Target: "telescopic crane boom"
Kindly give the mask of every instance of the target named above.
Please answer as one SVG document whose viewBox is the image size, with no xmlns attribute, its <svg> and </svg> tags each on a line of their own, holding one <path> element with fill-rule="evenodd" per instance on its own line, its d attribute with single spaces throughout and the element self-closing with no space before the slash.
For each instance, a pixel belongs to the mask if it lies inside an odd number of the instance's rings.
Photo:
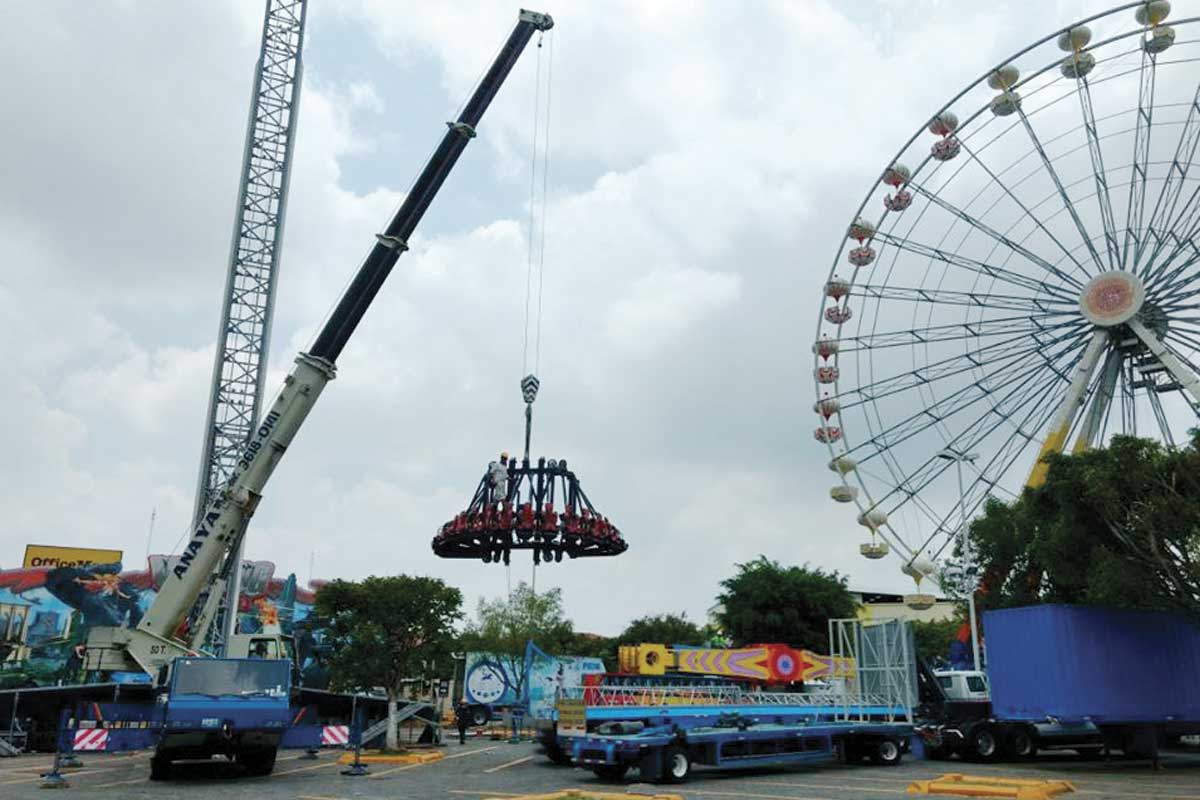
<svg viewBox="0 0 1200 800">
<path fill-rule="evenodd" d="M 475 132 L 478 123 L 535 32 L 548 30 L 554 25 L 550 15 L 521 10 L 517 24 L 457 120 L 447 123 L 447 132 L 400 207 L 374 245 L 309 351 L 300 353 L 277 398 L 254 431 L 227 487 L 208 504 L 179 560 L 168 571 L 154 601 L 136 628 L 92 628 L 88 638 L 85 668 L 96 670 L 143 670 L 153 676 L 173 658 L 195 652 L 199 645 L 183 640 L 186 618 L 222 558 L 236 545 L 262 497 L 264 487 L 327 383 L 336 376 L 335 362 L 401 254 L 408 249 L 408 240 Z"/>
</svg>

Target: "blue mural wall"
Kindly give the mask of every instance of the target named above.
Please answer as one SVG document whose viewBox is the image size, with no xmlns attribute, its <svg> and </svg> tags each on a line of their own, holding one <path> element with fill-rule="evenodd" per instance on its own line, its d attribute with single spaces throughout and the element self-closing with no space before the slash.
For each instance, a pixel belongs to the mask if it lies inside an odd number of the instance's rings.
<svg viewBox="0 0 1200 800">
<path fill-rule="evenodd" d="M 144 570 L 124 570 L 121 563 L 0 570 L 0 688 L 82 682 L 87 677 L 80 674 L 84 644 L 91 626 L 136 626 L 154 599 L 161 580 L 175 564 L 176 556 L 150 556 Z M 238 630 L 248 634 L 277 623 L 283 633 L 295 636 L 306 685 L 320 686 L 327 681 L 319 647 L 308 624 L 314 596 L 322 581 L 312 581 L 307 588 L 299 588 L 294 574 L 281 578 L 274 577 L 275 565 L 265 561 L 245 561 L 242 566 L 242 588 L 238 608 Z"/>
</svg>

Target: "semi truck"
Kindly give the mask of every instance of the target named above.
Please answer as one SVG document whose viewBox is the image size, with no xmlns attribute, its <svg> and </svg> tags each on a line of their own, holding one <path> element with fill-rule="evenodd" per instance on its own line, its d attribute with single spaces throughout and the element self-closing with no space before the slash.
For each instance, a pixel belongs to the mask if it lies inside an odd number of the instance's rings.
<svg viewBox="0 0 1200 800">
<path fill-rule="evenodd" d="M 922 667 L 919 678 L 921 704 L 917 711 L 918 730 L 930 758 L 958 757 L 978 761 L 1031 759 L 1040 750 L 1069 749 L 1081 752 L 1119 751 L 1128 756 L 1156 758 L 1160 742 L 1172 737 L 1200 733 L 1200 657 L 1200 629 L 1176 614 L 1152 611 L 1118 610 L 1061 605 L 1042 605 L 986 612 L 983 621 L 987 647 L 987 665 L 984 671 L 934 671 Z"/>
</svg>

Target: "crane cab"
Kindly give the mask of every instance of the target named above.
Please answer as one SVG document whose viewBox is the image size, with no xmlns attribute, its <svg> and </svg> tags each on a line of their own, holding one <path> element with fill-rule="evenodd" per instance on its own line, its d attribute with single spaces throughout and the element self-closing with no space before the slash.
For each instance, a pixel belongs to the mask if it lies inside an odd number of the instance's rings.
<svg viewBox="0 0 1200 800">
<path fill-rule="evenodd" d="M 226 649 L 226 657 L 237 659 L 267 659 L 271 660 L 280 659 L 294 661 L 294 646 L 292 638 L 279 633 L 262 632 L 253 634 L 235 634 L 228 643 Z"/>
</svg>

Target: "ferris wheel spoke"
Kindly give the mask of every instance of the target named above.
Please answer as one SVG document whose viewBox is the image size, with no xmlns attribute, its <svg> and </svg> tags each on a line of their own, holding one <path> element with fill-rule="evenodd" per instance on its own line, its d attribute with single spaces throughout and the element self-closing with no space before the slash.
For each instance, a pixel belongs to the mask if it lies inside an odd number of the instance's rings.
<svg viewBox="0 0 1200 800">
<path fill-rule="evenodd" d="M 1156 282 L 1170 269 L 1181 256 L 1189 251 L 1196 252 L 1194 239 L 1200 230 L 1200 184 L 1189 195 L 1178 218 L 1170 222 L 1170 226 L 1167 230 L 1160 232 L 1151 228 L 1148 233 L 1155 238 L 1154 248 L 1145 263 L 1142 280 L 1146 283 Z M 1167 256 L 1160 258 L 1165 251 Z"/>
<path fill-rule="evenodd" d="M 997 405 L 986 414 L 982 415 L 947 442 L 946 447 L 963 452 L 968 452 L 981 444 L 996 431 L 1006 424 L 1014 429 L 996 453 L 1004 452 L 1013 442 L 1019 443 L 1018 452 L 1036 440 L 1037 433 L 1053 413 L 1054 404 L 1043 402 L 1053 394 L 1056 384 L 1052 379 L 1044 382 L 1030 381 L 1013 387 Z M 904 476 L 890 492 L 879 500 L 877 505 L 898 494 L 901 498 L 888 512 L 894 511 L 912 498 L 919 497 L 921 492 L 951 466 L 949 462 L 932 455 L 909 474 Z M 1066 364 L 1049 367 L 1055 373 L 1069 371 L 1082 354 Z M 1028 406 L 1029 412 L 1014 425 L 1014 416 Z M 1030 431 L 1026 430 L 1027 423 L 1036 416 L 1040 418 Z M 988 473 L 989 469 L 985 467 L 981 472 Z M 1065 355 L 1073 351 L 1065 351 L 1061 355 Z"/>
<path fill-rule="evenodd" d="M 1141 236 L 1131 269 L 1142 276 L 1149 272 L 1165 241 L 1158 231 L 1170 230 L 1169 221 L 1175 217 L 1175 210 L 1200 139 L 1200 84 L 1198 84 L 1181 131 L 1172 161 L 1157 198 L 1145 236 Z M 1155 246 L 1149 258 L 1143 263 L 1143 258 L 1151 237 L 1155 239 Z"/>
<path fill-rule="evenodd" d="M 1077 270 L 1087 275 L 1088 272 L 1072 251 L 1057 237 L 1050 232 L 1041 218 L 1037 215 L 1012 191 L 1011 187 L 994 172 L 988 166 L 973 149 L 962 143 L 962 148 L 969 156 L 989 177 L 994 185 L 999 186 L 1008 198 L 1018 206 L 1026 217 L 1032 221 L 1038 229 L 1063 252 L 1064 256 L 1074 264 Z M 1081 289 L 1084 283 L 1064 272 L 1051 262 L 1026 252 L 1020 252 L 1027 258 L 1032 258 L 1038 266 L 1056 276 L 1065 283 Z M 945 208 L 976 227 L 983 225 L 964 213 L 943 204 Z M 996 239 L 1000 235 L 988 229 L 984 231 Z"/>
<path fill-rule="evenodd" d="M 990 397 L 1002 388 L 1028 386 L 1030 381 L 1043 372 L 1051 360 L 1029 366 L 1029 358 L 1024 353 L 989 362 L 991 370 L 986 380 L 975 381 L 945 396 L 865 440 L 847 451 L 849 455 L 856 456 L 861 453 L 861 462 L 867 462 L 876 456 L 929 429 L 944 423 L 980 402 Z M 1065 350 L 1073 349 L 1069 345 Z"/>
<path fill-rule="evenodd" d="M 1078 232 L 1092 257 L 1098 271 L 1105 271 L 1094 244 L 1075 207 L 1065 189 L 1057 172 L 1023 109 L 1018 106 L 1016 110 L 1022 122 L 1024 128 L 1041 160 Z"/>
<path fill-rule="evenodd" d="M 1081 288 L 1083 283 L 1061 270 L 1051 262 L 1034 253 L 1027 248 L 994 229 L 972 215 L 950 203 L 936 193 L 926 189 L 921 185 L 910 181 L 909 186 L 912 190 L 1009 250 L 1020 255 L 1033 264 L 1046 271 L 1057 276 L 1065 283 Z M 1087 272 L 1064 244 L 1039 223 L 1039 225 L 1049 238 L 1087 275 Z M 997 183 L 1008 191 L 1007 186 L 997 179 Z M 1022 204 L 1022 208 L 1032 217 L 1031 213 Z"/>
<path fill-rule="evenodd" d="M 1200 325 L 1193 323 L 1189 329 L 1174 324 L 1168 331 L 1165 338 L 1172 341 L 1173 344 L 1181 346 L 1193 351 L 1200 352 L 1200 331 L 1195 330 L 1195 328 L 1200 328 Z M 1179 353 L 1177 347 L 1175 352 Z"/>
<path fill-rule="evenodd" d="M 1151 276 L 1153 280 L 1147 290 L 1147 297 L 1160 302 L 1200 277 L 1200 270 L 1193 269 L 1200 260 L 1200 249 L 1196 246 L 1193 236 L 1190 235 L 1179 242 L 1179 245 L 1170 258 L 1165 260 L 1162 266 L 1163 274 Z M 1175 266 L 1170 265 L 1182 256 L 1183 260 Z M 1170 272 L 1164 271 L 1169 267 Z M 1192 253 L 1185 253 L 1190 249 Z"/>
<path fill-rule="evenodd" d="M 1066 294 L 1061 287 L 1015 272 L 955 253 L 883 232 L 877 232 L 875 239 L 911 253 L 970 271 L 978 275 L 983 275 L 998 279 L 1015 286 L 1065 298 Z"/>
<path fill-rule="evenodd" d="M 1022 311 L 1036 313 L 1066 315 L 1077 306 L 1078 300 L 1060 296 L 1042 298 L 1025 296 L 998 294 L 988 292 L 960 291 L 915 287 L 901 287 L 889 285 L 855 284 L 849 288 L 849 295 L 872 299 L 883 299 L 919 303 L 923 302 L 941 305 L 957 305 L 989 309 Z"/>
<path fill-rule="evenodd" d="M 965 488 L 967 513 L 969 518 L 1016 461 L 1036 440 L 1037 432 L 1044 428 L 1054 411 L 1055 404 L 1049 401 L 1053 389 L 1053 385 L 1042 387 L 1043 391 L 1032 393 L 1010 411 L 1015 414 L 1020 408 L 1028 406 L 1028 410 L 1005 440 L 998 446 L 988 464 L 978 470 L 971 483 Z M 1012 417 L 1004 416 L 979 433 L 969 442 L 952 442 L 949 447 L 965 452 L 975 448 L 1005 423 L 1012 424 Z M 952 507 L 942 518 L 934 520 L 935 528 L 920 545 L 918 551 L 925 550 L 935 541 L 957 527 L 947 524 L 956 511 Z M 936 474 L 927 474 L 916 494 L 949 468 L 949 462 L 934 458 L 932 466 L 937 470 Z M 976 493 L 976 486 L 986 487 L 982 493 Z M 1062 368 L 1068 371 L 1073 365 L 1069 364 Z"/>
<path fill-rule="evenodd" d="M 1048 322 L 1051 317 L 1061 317 L 1061 314 L 1042 313 L 986 319 L 974 322 L 970 321 L 865 334 L 839 338 L 839 352 L 844 353 L 862 350 L 874 350 L 901 346 L 926 345 L 965 339 L 978 339 L 1001 335 L 1011 335 L 1016 328 L 1028 328 L 1043 332 L 1072 324 L 1068 321 Z"/>
<path fill-rule="evenodd" d="M 997 359 L 1034 354 L 1043 348 L 1078 337 L 1080 330 L 1086 323 L 1081 319 L 1072 324 L 1050 332 L 1055 336 L 1024 333 L 928 364 L 920 368 L 868 383 L 847 391 L 838 393 L 837 397 L 843 408 L 848 408 L 913 388 L 917 386 L 926 385 L 984 367 Z"/>
<path fill-rule="evenodd" d="M 1143 235 L 1142 229 L 1145 194 L 1148 171 L 1157 66 L 1157 55 L 1142 47 L 1138 103 L 1134 142 L 1134 152 L 1128 198 L 1125 236 L 1121 256 L 1121 269 L 1134 269 L 1136 265 L 1136 254 L 1141 251 Z M 1130 262 L 1130 255 L 1134 254 L 1134 261 Z"/>
<path fill-rule="evenodd" d="M 1079 87 L 1078 92 L 1084 124 L 1096 187 L 1096 196 L 1100 212 L 1110 269 L 1117 269 L 1121 263 L 1120 253 L 1105 166 L 1097 129 L 1090 87 L 1085 75 L 1078 78 Z"/>
</svg>

